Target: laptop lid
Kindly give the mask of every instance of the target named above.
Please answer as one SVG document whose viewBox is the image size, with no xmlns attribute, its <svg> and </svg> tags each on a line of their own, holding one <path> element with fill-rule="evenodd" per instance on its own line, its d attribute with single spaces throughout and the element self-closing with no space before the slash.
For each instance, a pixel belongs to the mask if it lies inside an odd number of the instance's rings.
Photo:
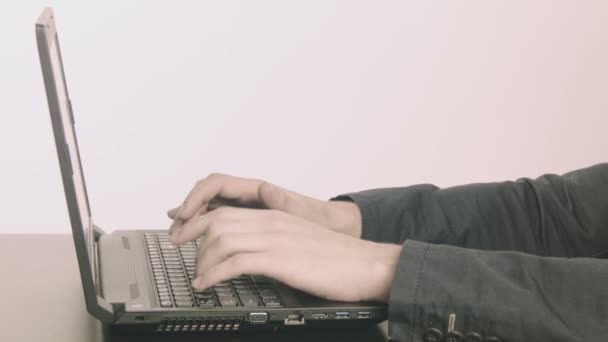
<svg viewBox="0 0 608 342">
<path fill-rule="evenodd" d="M 96 257 L 96 237 L 103 233 L 92 224 L 88 197 L 79 152 L 74 123 L 72 107 L 68 93 L 53 11 L 47 7 L 43 11 L 36 23 L 36 33 L 38 49 L 46 91 L 53 130 L 72 230 L 87 308 L 90 313 L 102 321 L 112 321 L 114 316 L 112 306 L 102 298 L 99 290 Z"/>
</svg>

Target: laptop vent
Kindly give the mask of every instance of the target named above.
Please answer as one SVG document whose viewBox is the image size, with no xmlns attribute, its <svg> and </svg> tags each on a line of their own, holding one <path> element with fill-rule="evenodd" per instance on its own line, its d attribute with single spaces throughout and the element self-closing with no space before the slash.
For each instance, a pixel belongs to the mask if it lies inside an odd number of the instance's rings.
<svg viewBox="0 0 608 342">
<path fill-rule="evenodd" d="M 173 319 L 165 319 L 157 326 L 156 332 L 160 333 L 167 332 L 196 332 L 219 331 L 236 331 L 240 329 L 241 320 L 229 319 L 203 319 L 181 318 L 177 318 Z"/>
</svg>

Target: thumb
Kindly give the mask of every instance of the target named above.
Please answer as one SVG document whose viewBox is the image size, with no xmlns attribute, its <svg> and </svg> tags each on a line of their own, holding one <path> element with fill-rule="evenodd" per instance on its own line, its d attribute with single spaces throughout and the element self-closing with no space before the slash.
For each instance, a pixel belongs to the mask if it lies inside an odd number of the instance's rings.
<svg viewBox="0 0 608 342">
<path fill-rule="evenodd" d="M 258 196 L 261 201 L 267 208 L 281 211 L 327 226 L 328 224 L 325 203 L 310 197 L 296 193 L 267 182 L 263 182 L 258 187 Z"/>
<path fill-rule="evenodd" d="M 288 191 L 273 184 L 266 182 L 264 182 L 259 185 L 258 190 L 258 195 L 261 200 L 268 209 L 273 209 L 287 212 L 292 213 L 296 210 L 297 204 L 297 200 L 294 199 Z"/>
</svg>

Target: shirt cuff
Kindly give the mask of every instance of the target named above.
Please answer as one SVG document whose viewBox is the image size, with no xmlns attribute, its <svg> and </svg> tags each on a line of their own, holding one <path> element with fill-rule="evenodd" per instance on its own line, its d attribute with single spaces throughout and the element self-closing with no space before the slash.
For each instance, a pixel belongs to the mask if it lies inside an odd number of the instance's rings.
<svg viewBox="0 0 608 342">
<path fill-rule="evenodd" d="M 378 211 L 373 199 L 358 193 L 352 193 L 348 194 L 340 195 L 330 199 L 330 201 L 346 201 L 355 203 L 358 207 L 360 211 L 362 220 L 362 232 L 361 239 L 378 242 L 382 241 L 380 222 L 378 218 Z"/>
<path fill-rule="evenodd" d="M 422 276 L 424 269 L 426 256 L 430 248 L 431 244 L 407 239 L 403 246 L 395 272 L 395 275 L 389 298 L 389 337 L 398 337 L 407 341 L 422 341 L 423 335 L 423 327 L 427 327 L 439 324 L 439 321 L 420 322 L 421 319 L 424 315 L 418 302 L 419 295 L 418 294 Z"/>
</svg>

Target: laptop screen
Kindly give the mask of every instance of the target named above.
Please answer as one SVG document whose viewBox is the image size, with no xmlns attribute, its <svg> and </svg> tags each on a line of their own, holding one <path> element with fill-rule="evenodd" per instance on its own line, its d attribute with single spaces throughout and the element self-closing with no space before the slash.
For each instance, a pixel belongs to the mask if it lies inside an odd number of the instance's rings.
<svg viewBox="0 0 608 342">
<path fill-rule="evenodd" d="M 74 187 L 75 196 L 81 222 L 81 226 L 84 231 L 87 249 L 92 241 L 90 229 L 91 225 L 90 218 L 90 212 L 87 195 L 86 187 L 84 181 L 75 131 L 72 119 L 71 107 L 67 93 L 67 89 L 64 78 L 64 74 L 61 57 L 56 33 L 51 44 L 50 54 L 54 77 L 54 82 L 56 86 L 58 104 L 60 112 L 66 146 L 69 152 L 70 162 Z"/>
<path fill-rule="evenodd" d="M 62 58 L 55 24 L 51 10 L 46 8 L 37 23 L 37 31 L 40 57 L 53 129 L 60 165 L 73 234 L 80 262 L 90 264 L 89 273 L 91 277 L 95 276 L 94 272 L 95 268 L 93 250 L 93 241 L 94 237 L 89 204 L 80 158 L 74 123 L 73 115 L 65 78 Z"/>
<path fill-rule="evenodd" d="M 36 34 L 39 54 L 57 151 L 75 246 L 87 308 L 92 315 L 105 322 L 110 322 L 114 319 L 112 306 L 101 297 L 96 274 L 96 255 L 94 241 L 98 231 L 92 223 L 87 193 L 81 163 L 74 125 L 73 114 L 65 79 L 62 60 L 52 8 L 45 8 L 36 23 Z"/>
</svg>

